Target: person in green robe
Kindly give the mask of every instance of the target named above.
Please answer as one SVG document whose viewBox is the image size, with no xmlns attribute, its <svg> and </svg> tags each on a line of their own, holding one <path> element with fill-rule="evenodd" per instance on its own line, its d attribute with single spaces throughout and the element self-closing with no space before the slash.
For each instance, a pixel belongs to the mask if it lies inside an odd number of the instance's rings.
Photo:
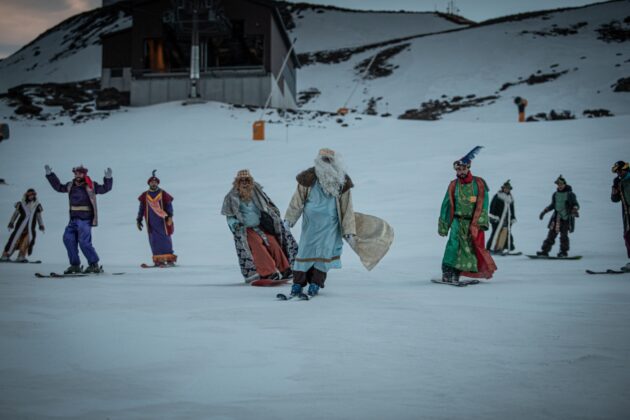
<svg viewBox="0 0 630 420">
<path fill-rule="evenodd" d="M 449 235 L 442 263 L 442 281 L 448 283 L 458 283 L 461 275 L 468 277 L 490 279 L 497 267 L 485 246 L 484 231 L 488 230 L 489 225 L 488 212 L 488 188 L 486 183 L 482 178 L 474 176 L 470 170 L 472 160 L 482 147 L 478 146 L 464 157 L 454 162 L 453 166 L 456 173 L 456 179 L 450 182 L 442 204 L 438 225 L 438 232 L 441 237 Z"/>
</svg>

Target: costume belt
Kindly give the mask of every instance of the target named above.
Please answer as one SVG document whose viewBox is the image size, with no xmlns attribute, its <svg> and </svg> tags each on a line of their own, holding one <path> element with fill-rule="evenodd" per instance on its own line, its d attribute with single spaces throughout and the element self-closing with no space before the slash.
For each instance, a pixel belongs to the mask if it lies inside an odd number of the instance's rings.
<svg viewBox="0 0 630 420">
<path fill-rule="evenodd" d="M 92 208 L 89 206 L 71 206 L 70 209 L 70 211 L 92 211 Z"/>
</svg>

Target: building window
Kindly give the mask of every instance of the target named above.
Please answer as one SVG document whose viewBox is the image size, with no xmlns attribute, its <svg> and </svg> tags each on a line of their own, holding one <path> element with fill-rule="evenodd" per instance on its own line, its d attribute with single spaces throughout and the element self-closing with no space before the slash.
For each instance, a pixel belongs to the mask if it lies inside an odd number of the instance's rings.
<svg viewBox="0 0 630 420">
<path fill-rule="evenodd" d="M 156 72 L 166 72 L 166 65 L 164 51 L 164 44 L 162 39 L 145 39 L 144 44 L 144 69 Z"/>
<path fill-rule="evenodd" d="M 205 58 L 204 62 L 208 68 L 226 67 L 263 66 L 264 50 L 264 35 L 250 35 L 250 36 L 223 38 L 216 37 L 206 39 L 204 43 L 205 47 Z"/>
</svg>

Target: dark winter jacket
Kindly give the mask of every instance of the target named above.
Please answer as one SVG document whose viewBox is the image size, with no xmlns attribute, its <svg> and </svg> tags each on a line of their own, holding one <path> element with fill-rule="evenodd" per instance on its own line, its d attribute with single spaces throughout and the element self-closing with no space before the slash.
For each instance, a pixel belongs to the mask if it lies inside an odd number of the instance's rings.
<svg viewBox="0 0 630 420">
<path fill-rule="evenodd" d="M 110 191 L 113 185 L 113 178 L 103 178 L 103 185 L 93 182 L 87 178 L 87 182 L 81 186 L 75 185 L 72 181 L 62 185 L 55 173 L 46 176 L 50 184 L 57 192 L 68 193 L 70 209 L 69 210 L 71 219 L 77 218 L 84 220 L 92 220 L 92 226 L 97 226 L 98 222 L 98 214 L 96 202 L 96 194 L 104 194 Z"/>
<path fill-rule="evenodd" d="M 510 224 L 516 219 L 515 213 L 514 202 L 512 195 L 504 192 L 499 193 L 495 194 L 491 202 L 489 210 L 489 215 L 490 221 L 493 225 L 498 223 L 502 215 L 505 208 L 506 201 L 502 197 L 508 196 L 511 199 L 510 204 L 510 213 L 511 217 Z M 504 225 L 507 225 L 508 220 L 504 220 Z"/>
<path fill-rule="evenodd" d="M 566 210 L 569 215 L 569 231 L 573 233 L 575 226 L 575 218 L 578 217 L 579 204 L 577 198 L 570 185 L 566 185 L 565 189 L 561 192 L 562 191 L 556 191 L 552 196 L 551 204 L 544 209 L 545 213 L 553 210 L 554 212 L 548 226 L 549 229 L 554 229 L 558 217 L 557 211 L 555 211 L 556 199 L 557 195 L 561 193 L 567 193 L 568 195 L 566 202 L 565 201 Z"/>
<path fill-rule="evenodd" d="M 630 171 L 623 179 L 616 177 L 613 182 L 613 187 L 618 191 L 611 194 L 611 200 L 614 202 L 621 202 L 622 208 L 622 214 L 624 226 L 624 232 L 630 231 Z"/>
</svg>

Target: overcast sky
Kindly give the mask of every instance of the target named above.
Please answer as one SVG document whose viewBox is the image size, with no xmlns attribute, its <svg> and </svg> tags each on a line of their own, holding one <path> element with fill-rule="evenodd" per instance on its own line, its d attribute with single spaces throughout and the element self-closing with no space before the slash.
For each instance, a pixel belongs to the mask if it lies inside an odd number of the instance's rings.
<svg viewBox="0 0 630 420">
<path fill-rule="evenodd" d="M 78 13 L 98 7 L 102 4 L 102 0 L 0 0 L 0 58 L 8 56 L 49 28 L 69 17 Z M 564 7 L 578 6 L 598 2 L 597 0 L 454 0 L 460 14 L 472 20 L 479 21 L 495 17 L 527 11 Z M 333 5 L 346 8 L 380 10 L 445 11 L 449 0 L 315 0 L 307 1 L 313 3 Z"/>
</svg>

